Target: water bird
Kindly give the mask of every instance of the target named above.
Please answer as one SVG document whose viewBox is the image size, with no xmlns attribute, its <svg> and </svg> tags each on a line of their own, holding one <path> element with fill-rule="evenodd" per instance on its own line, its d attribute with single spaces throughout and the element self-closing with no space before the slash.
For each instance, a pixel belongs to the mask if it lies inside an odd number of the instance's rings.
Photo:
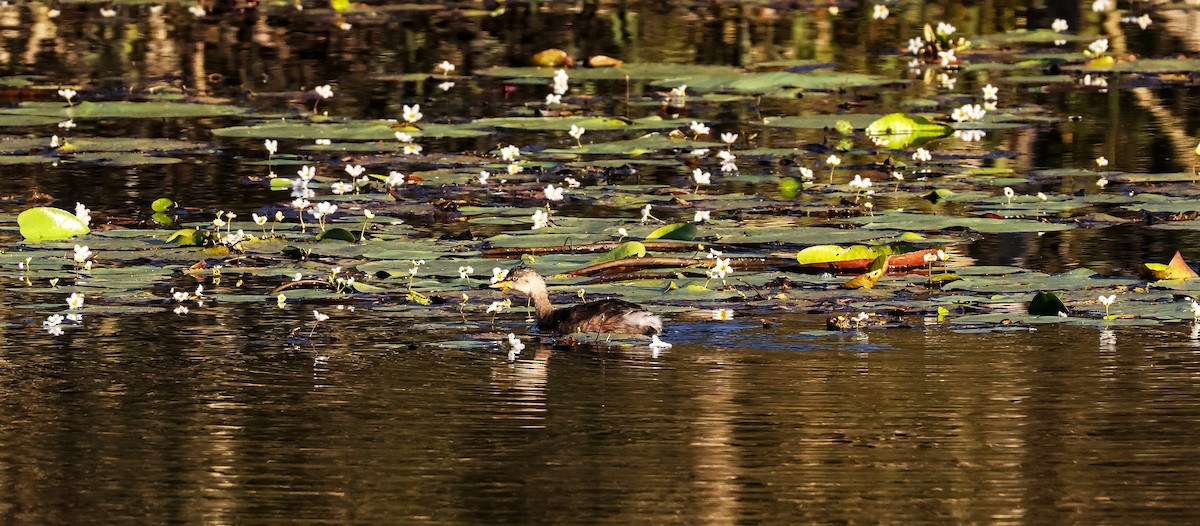
<svg viewBox="0 0 1200 526">
<path fill-rule="evenodd" d="M 549 300 L 547 286 L 543 277 L 530 267 L 518 266 L 511 270 L 506 278 L 491 286 L 505 291 L 512 290 L 522 293 L 532 300 L 539 329 L 554 331 L 562 334 L 581 333 L 617 333 L 651 335 L 661 333 L 663 326 L 661 318 L 634 303 L 617 299 L 606 299 L 555 309 Z"/>
</svg>

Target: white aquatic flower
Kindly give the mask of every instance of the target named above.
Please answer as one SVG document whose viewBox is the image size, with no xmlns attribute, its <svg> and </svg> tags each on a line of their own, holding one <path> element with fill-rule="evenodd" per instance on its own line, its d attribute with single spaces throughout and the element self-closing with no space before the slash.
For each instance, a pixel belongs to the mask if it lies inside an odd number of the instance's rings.
<svg viewBox="0 0 1200 526">
<path fill-rule="evenodd" d="M 998 100 L 998 94 L 999 88 L 994 86 L 989 83 L 982 88 L 983 95 L 984 101 L 991 100 Z"/>
<path fill-rule="evenodd" d="M 1005 197 L 1011 200 L 1015 195 L 1015 191 L 1010 187 L 1005 187 L 1003 190 Z"/>
<path fill-rule="evenodd" d="M 405 175 L 397 171 L 391 171 L 385 180 L 385 184 L 391 187 L 401 186 L 405 184 Z"/>
<path fill-rule="evenodd" d="M 622 227 L 619 227 L 617 231 L 618 236 L 621 238 L 627 237 L 629 234 L 626 228 Z"/>
<path fill-rule="evenodd" d="M 309 181 L 315 177 L 315 166 L 304 165 L 301 169 L 297 172 L 300 179 L 304 181 Z"/>
<path fill-rule="evenodd" d="M 502 160 L 509 162 L 515 162 L 519 158 L 520 154 L 520 149 L 514 145 L 508 145 L 500 150 Z"/>
<path fill-rule="evenodd" d="M 1200 318 L 1200 303 L 1198 303 L 1193 299 L 1191 302 L 1191 310 L 1194 318 Z"/>
<path fill-rule="evenodd" d="M 538 209 L 531 217 L 533 224 L 531 230 L 537 230 L 549 226 L 550 222 L 549 214 L 543 209 Z"/>
<path fill-rule="evenodd" d="M 1152 21 L 1148 14 L 1144 14 L 1139 17 L 1135 19 L 1136 22 L 1140 28 L 1144 30 L 1151 25 Z"/>
<path fill-rule="evenodd" d="M 415 155 L 420 154 L 423 149 L 423 147 L 415 143 L 405 143 L 403 146 L 402 151 L 404 155 Z"/>
<path fill-rule="evenodd" d="M 578 141 L 586 131 L 585 129 L 574 124 L 572 124 L 569 132 L 568 133 L 570 136 Z"/>
<path fill-rule="evenodd" d="M 736 142 L 739 136 L 738 134 L 726 132 L 721 134 L 721 140 L 727 144 L 731 145 Z"/>
<path fill-rule="evenodd" d="M 737 165 L 732 161 L 723 161 L 720 165 L 720 170 L 724 173 L 730 173 L 738 171 Z"/>
<path fill-rule="evenodd" d="M 553 78 L 553 84 L 552 88 L 555 94 L 562 95 L 566 93 L 569 89 L 568 80 L 569 82 L 569 77 L 564 69 L 559 69 L 555 71 Z"/>
<path fill-rule="evenodd" d="M 704 172 L 701 168 L 696 168 L 692 174 L 694 180 L 697 185 L 706 185 L 711 183 L 711 172 Z"/>
<path fill-rule="evenodd" d="M 526 348 L 525 344 L 517 337 L 513 333 L 509 333 L 507 338 L 509 347 L 508 360 L 511 361 L 515 360 L 518 355 Z"/>
<path fill-rule="evenodd" d="M 898 181 L 903 181 L 906 179 L 905 178 L 902 172 L 898 171 L 893 171 L 891 174 L 893 178 L 897 180 Z"/>
<path fill-rule="evenodd" d="M 58 123 L 58 127 L 69 131 L 70 130 L 76 127 L 76 123 L 71 119 L 67 119 L 69 120 L 63 121 Z"/>
<path fill-rule="evenodd" d="M 880 4 L 875 4 L 873 11 L 873 18 L 879 20 L 884 20 L 889 16 L 889 12 L 888 8 L 884 5 Z"/>
<path fill-rule="evenodd" d="M 58 89 L 57 94 L 65 99 L 69 102 L 79 93 L 75 90 L 70 88 L 63 89 Z"/>
<path fill-rule="evenodd" d="M 50 144 L 50 148 L 55 149 L 59 148 L 62 143 L 57 135 L 53 135 Z"/>
<path fill-rule="evenodd" d="M 329 319 L 328 315 L 321 313 L 317 310 L 313 310 L 314 319 L 318 322 L 323 322 Z"/>
<path fill-rule="evenodd" d="M 926 44 L 924 40 L 920 37 L 913 37 L 908 40 L 908 44 L 907 51 L 914 55 L 919 55 L 924 49 Z"/>
<path fill-rule="evenodd" d="M 1035 195 L 1039 200 L 1044 202 L 1048 200 L 1048 196 L 1043 192 L 1039 192 Z"/>
<path fill-rule="evenodd" d="M 982 140 L 986 135 L 984 131 L 975 129 L 977 130 L 956 130 L 953 134 L 955 137 L 966 142 L 977 142 Z"/>
<path fill-rule="evenodd" d="M 1098 167 L 1105 167 L 1109 165 L 1109 162 L 1107 158 L 1103 156 L 1099 156 L 1101 157 L 1096 158 L 1095 162 Z"/>
<path fill-rule="evenodd" d="M 547 200 L 552 201 L 560 201 L 564 199 L 565 187 L 556 187 L 552 184 L 548 184 L 544 190 L 544 195 Z"/>
<path fill-rule="evenodd" d="M 76 263 L 83 263 L 87 261 L 91 258 L 93 254 L 88 246 L 74 245 L 74 251 L 73 258 Z"/>
<path fill-rule="evenodd" d="M 860 174 L 855 174 L 854 179 L 848 183 L 852 190 L 860 191 L 864 191 L 868 189 L 872 186 L 872 182 L 870 178 L 862 178 Z"/>
<path fill-rule="evenodd" d="M 203 17 L 207 15 L 207 11 L 203 6 L 199 5 L 193 5 L 188 8 L 189 12 L 196 17 Z"/>
<path fill-rule="evenodd" d="M 455 86 L 455 82 L 449 81 L 445 81 L 438 84 L 436 87 L 444 92 L 447 92 Z"/>
<path fill-rule="evenodd" d="M 640 223 L 644 224 L 652 217 L 651 214 L 652 205 L 648 204 L 642 208 L 641 213 L 641 218 Z"/>
<path fill-rule="evenodd" d="M 65 318 L 62 314 L 54 314 L 47 317 L 47 319 L 42 322 L 42 326 L 47 329 L 53 327 L 61 325 Z"/>
<path fill-rule="evenodd" d="M 486 185 L 490 177 L 490 173 L 486 171 L 481 171 L 479 175 L 478 180 L 481 185 Z"/>
<path fill-rule="evenodd" d="M 333 194 L 338 195 L 342 195 L 353 192 L 355 187 L 352 184 L 338 181 L 331 184 L 331 189 Z"/>
<path fill-rule="evenodd" d="M 1115 295 L 1116 294 L 1107 296 L 1101 295 L 1098 298 L 1099 302 L 1106 307 L 1110 307 L 1114 302 L 1116 298 Z"/>
<path fill-rule="evenodd" d="M 1092 10 L 1095 12 L 1103 12 L 1112 9 L 1112 0 L 1094 0 L 1092 4 Z"/>
<path fill-rule="evenodd" d="M 581 187 L 581 183 L 577 180 L 571 177 L 565 177 L 564 181 L 568 187 L 573 189 Z"/>
<path fill-rule="evenodd" d="M 256 213 L 252 213 L 252 219 L 257 225 L 262 226 L 268 221 L 268 216 L 261 216 Z"/>
<path fill-rule="evenodd" d="M 81 309 L 84 304 L 84 295 L 77 292 L 73 292 L 67 299 L 66 301 L 69 309 L 74 310 Z"/>
<path fill-rule="evenodd" d="M 77 202 L 75 208 L 74 215 L 86 226 L 90 225 L 92 218 L 90 214 L 91 210 L 81 203 Z"/>
<path fill-rule="evenodd" d="M 333 97 L 333 88 L 328 84 L 323 85 L 315 87 L 314 91 L 317 95 L 323 99 L 327 99 Z"/>
<path fill-rule="evenodd" d="M 715 155 L 723 162 L 732 162 L 736 160 L 736 156 L 727 150 L 721 150 Z"/>
<path fill-rule="evenodd" d="M 841 163 L 841 159 L 835 155 L 831 155 L 827 157 L 825 163 L 833 167 L 839 166 Z"/>
<path fill-rule="evenodd" d="M 957 58 L 954 50 L 952 49 L 943 51 L 939 51 L 938 55 L 940 59 L 940 65 L 943 67 L 948 67 L 956 62 Z"/>
<path fill-rule="evenodd" d="M 708 276 L 713 279 L 724 279 L 727 275 L 732 273 L 733 269 L 730 263 L 731 258 L 722 259 L 718 257 L 714 259 L 713 267 L 706 272 Z"/>
<path fill-rule="evenodd" d="M 1068 22 L 1064 19 L 1056 18 L 1051 25 L 1051 29 L 1058 33 L 1066 32 L 1069 28 Z"/>
<path fill-rule="evenodd" d="M 551 94 L 547 94 L 545 100 L 547 105 L 561 104 L 561 100 L 562 96 L 558 94 L 554 93 L 549 93 Z"/>
<path fill-rule="evenodd" d="M 415 104 L 411 106 L 407 105 L 403 105 L 402 110 L 402 118 L 409 123 L 416 123 L 422 119 L 423 115 L 420 111 L 420 104 Z"/>
<path fill-rule="evenodd" d="M 414 140 L 413 136 L 405 132 L 397 131 L 394 135 L 397 140 L 402 143 L 410 143 Z"/>
<path fill-rule="evenodd" d="M 1092 42 L 1088 45 L 1088 49 L 1092 55 L 1100 55 L 1107 51 L 1109 46 L 1109 40 L 1106 38 L 1102 38 Z"/>
<path fill-rule="evenodd" d="M 1103 177 L 1102 177 L 1096 181 L 1096 185 L 1100 188 L 1102 189 L 1106 187 L 1110 181 Z"/>
<path fill-rule="evenodd" d="M 948 23 L 944 22 L 939 22 L 936 27 L 935 33 L 943 37 L 948 37 L 956 32 L 956 27 Z"/>
<path fill-rule="evenodd" d="M 435 70 L 439 71 L 445 74 L 448 74 L 456 70 L 456 66 L 448 61 L 443 61 L 435 66 Z"/>
<path fill-rule="evenodd" d="M 107 18 L 115 17 L 117 13 L 116 9 L 105 7 L 101 7 L 99 11 L 102 17 Z"/>
<path fill-rule="evenodd" d="M 525 169 L 519 164 L 514 162 L 507 165 L 507 170 L 510 175 L 515 175 L 520 173 Z M 504 182 L 503 180 L 500 182 Z"/>
<path fill-rule="evenodd" d="M 489 306 L 486 311 L 486 313 L 502 313 L 504 308 L 511 305 L 511 300 L 505 300 L 497 301 L 493 301 Z"/>
<path fill-rule="evenodd" d="M 331 145 L 332 143 L 331 139 L 317 139 L 313 142 L 317 145 Z"/>
<path fill-rule="evenodd" d="M 932 159 L 931 153 L 927 150 L 919 147 L 916 151 L 912 156 L 913 160 L 917 162 L 926 162 Z"/>
<path fill-rule="evenodd" d="M 494 267 L 492 273 L 491 283 L 494 284 L 499 282 L 503 280 L 507 277 L 508 271 L 499 267 Z"/>
<path fill-rule="evenodd" d="M 179 305 L 172 311 L 177 315 L 185 315 L 189 313 L 189 308 L 183 305 Z"/>
<path fill-rule="evenodd" d="M 955 109 L 951 115 L 952 119 L 958 122 L 972 122 L 981 120 L 987 114 L 980 104 L 967 104 Z"/>
<path fill-rule="evenodd" d="M 707 135 L 710 131 L 710 127 L 700 122 L 696 121 L 691 121 L 689 127 L 692 133 L 697 136 L 702 135 Z"/>
<path fill-rule="evenodd" d="M 1094 77 L 1090 74 L 1086 74 L 1081 82 L 1083 86 L 1105 88 L 1108 86 L 1107 80 L 1103 76 L 1099 75 Z"/>
<path fill-rule="evenodd" d="M 264 140 L 264 146 L 268 152 L 269 156 L 273 156 L 277 152 L 278 144 L 277 140 L 269 139 Z"/>
<path fill-rule="evenodd" d="M 711 211 L 704 210 L 695 212 L 693 222 L 698 223 L 706 222 L 711 220 Z"/>
<path fill-rule="evenodd" d="M 799 170 L 804 181 L 811 181 L 815 179 L 815 174 L 813 170 L 809 168 L 805 167 L 801 167 Z"/>
<path fill-rule="evenodd" d="M 460 266 L 458 269 L 459 274 L 461 279 L 466 279 L 475 272 L 472 266 Z"/>
<path fill-rule="evenodd" d="M 344 169 L 350 176 L 356 178 L 362 174 L 365 170 L 364 166 L 358 165 L 346 165 Z"/>
</svg>

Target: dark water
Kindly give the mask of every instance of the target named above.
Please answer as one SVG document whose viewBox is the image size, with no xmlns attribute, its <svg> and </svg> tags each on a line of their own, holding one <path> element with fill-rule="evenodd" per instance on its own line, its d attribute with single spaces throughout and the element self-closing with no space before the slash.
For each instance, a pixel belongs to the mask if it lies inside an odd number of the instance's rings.
<svg viewBox="0 0 1200 526">
<path fill-rule="evenodd" d="M 941 328 L 875 330 L 841 336 L 806 336 L 825 324 L 822 316 L 780 312 L 769 329 L 754 314 L 723 322 L 674 319 L 666 338 L 676 345 L 663 353 L 609 348 L 553 349 L 535 342 L 513 363 L 499 350 L 434 349 L 410 319 L 386 314 L 350 316 L 315 345 L 290 337 L 295 322 L 270 305 L 230 305 L 188 317 L 96 316 L 86 330 L 51 339 L 35 328 L 40 313 L 0 294 L 0 516 L 8 523 L 437 523 L 441 524 L 1192 523 L 1199 515 L 1200 336 L 1191 324 L 1127 329 L 1045 326 L 1036 331 L 978 335 Z M 904 79 L 906 59 L 895 52 L 927 20 L 949 19 L 971 36 L 1064 18 L 1085 33 L 1099 30 L 1089 3 L 1044 5 L 998 1 L 894 4 L 891 26 L 870 24 L 868 3 L 829 18 L 823 5 L 788 9 L 653 2 L 605 3 L 594 13 L 556 2 L 536 12 L 517 5 L 499 17 L 457 16 L 447 11 L 399 8 L 379 17 L 352 18 L 353 31 L 338 30 L 327 12 L 274 10 L 196 20 L 177 4 L 155 16 L 144 6 L 123 6 L 115 19 L 97 18 L 98 4 L 70 4 L 52 21 L 41 4 L 0 7 L 0 75 L 35 75 L 47 83 L 86 83 L 90 99 L 122 99 L 128 87 L 164 84 L 238 101 L 265 113 L 298 111 L 302 90 L 332 81 L 338 88 L 329 111 L 354 117 L 395 117 L 404 103 L 438 107 L 437 121 L 493 116 L 542 97 L 546 89 L 475 79 L 448 93 L 398 76 L 450 59 L 463 75 L 488 66 L 514 64 L 546 46 L 561 46 L 580 56 L 604 52 L 628 60 L 741 65 L 784 57 L 835 61 L 843 71 L 884 72 Z M 257 209 L 278 198 L 239 180 L 262 169 L 242 165 L 243 157 L 261 158 L 259 142 L 213 138 L 207 130 L 229 124 L 221 119 L 80 122 L 78 135 L 170 137 L 214 142 L 223 153 L 168 167 L 126 168 L 0 166 L 0 195 L 52 194 L 62 207 L 83 200 L 99 215 L 138 216 L 148 200 L 165 195 L 197 209 Z M 1018 170 L 1084 165 L 1100 154 L 1128 172 L 1187 170 L 1173 153 L 1200 134 L 1200 101 L 1195 83 L 1148 89 L 1031 91 L 1019 97 L 1081 118 L 990 138 L 1017 155 L 1004 161 Z M 1015 265 L 1054 272 L 1083 267 L 1121 275 L 1140 262 L 1200 251 L 1197 235 L 1133 226 L 1059 233 L 986 236 L 963 249 L 976 264 Z M 693 110 L 723 122 L 740 122 L 759 114 L 832 113 L 841 101 L 876 109 L 935 91 L 917 82 L 906 89 L 791 101 L 733 102 Z M 1130 34 L 1125 51 L 1155 56 L 1200 53 L 1195 11 L 1154 11 L 1158 32 Z M 424 141 L 433 150 L 491 149 L 502 139 Z M 773 145 L 823 140 L 821 132 L 764 130 Z M 50 127 L 2 130 L 9 137 L 49 135 Z M 958 82 L 972 92 L 987 81 L 965 71 Z M 595 111 L 620 114 L 619 103 L 598 96 Z M 621 93 L 626 87 L 596 83 L 600 96 Z M 25 205 L 6 201 L 0 213 L 13 214 Z"/>
</svg>

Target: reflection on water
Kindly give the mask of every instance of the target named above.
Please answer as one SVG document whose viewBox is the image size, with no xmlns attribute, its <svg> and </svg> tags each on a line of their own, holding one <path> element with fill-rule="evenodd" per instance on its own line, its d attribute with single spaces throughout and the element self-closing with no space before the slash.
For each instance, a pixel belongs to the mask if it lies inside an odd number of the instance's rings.
<svg viewBox="0 0 1200 526">
<path fill-rule="evenodd" d="M 344 316 L 318 344 L 289 345 L 290 313 L 256 305 L 223 306 L 186 317 L 98 311 L 87 315 L 86 328 L 50 340 L 34 328 L 40 313 L 0 295 L 0 517 L 11 523 L 199 522 L 217 524 L 284 522 L 486 524 L 979 523 L 1190 523 L 1199 516 L 1200 440 L 1195 430 L 1200 414 L 1200 325 L 1095 329 L 1049 325 L 1027 333 L 964 334 L 939 326 L 814 336 L 824 320 L 805 314 L 774 312 L 772 327 L 724 309 L 673 324 L 668 352 L 598 345 L 569 350 L 534 341 L 514 362 L 490 344 L 501 339 L 475 326 L 416 330 L 413 318 Z M 466 75 L 488 66 L 512 64 L 550 44 L 583 55 L 604 53 L 635 61 L 729 64 L 795 59 L 836 62 L 843 71 L 879 72 L 915 82 L 887 93 L 718 103 L 688 110 L 723 123 L 832 110 L 838 103 L 865 113 L 937 93 L 894 52 L 928 20 L 947 19 L 976 34 L 1062 19 L 1090 34 L 1104 23 L 1116 52 L 1161 55 L 1200 52 L 1197 11 L 1156 10 L 1154 32 L 1126 38 L 1086 3 L 909 2 L 886 24 L 871 23 L 856 5 L 837 18 L 824 7 L 792 10 L 726 3 L 608 2 L 593 10 L 555 2 L 536 11 L 516 4 L 501 16 L 450 16 L 431 3 L 373 18 L 352 18 L 353 31 L 341 31 L 326 14 L 246 12 L 216 22 L 196 19 L 174 4 L 162 13 L 121 2 L 115 19 L 93 17 L 98 4 L 66 3 L 56 19 L 46 1 L 0 5 L 0 73 L 89 86 L 94 98 L 124 99 L 130 86 L 175 86 L 193 95 L 231 98 L 264 114 L 289 114 L 309 105 L 301 91 L 332 81 L 340 94 L 321 105 L 337 116 L 396 117 L 402 104 L 423 103 L 446 121 L 496 115 L 541 98 L 544 90 L 475 78 L 448 92 L 404 76 L 449 59 Z M 1195 84 L 1096 91 L 1011 88 L 1013 98 L 1077 117 L 953 146 L 964 152 L 1000 147 L 1013 154 L 979 161 L 980 165 L 1028 170 L 1086 165 L 1102 154 L 1127 171 L 1176 171 L 1200 125 Z M 238 180 L 263 173 L 236 156 L 259 145 L 210 135 L 225 119 L 81 122 L 75 134 L 209 140 L 234 153 L 155 168 L 0 166 L 0 195 L 27 196 L 36 190 L 113 215 L 137 216 L 150 198 L 167 196 L 193 207 L 257 208 L 278 198 Z M 1131 225 L 1096 230 L 989 236 L 965 246 L 954 261 L 1061 271 L 1082 266 L 1119 274 L 1144 260 L 1200 248 L 1196 235 Z M 760 129 L 760 142 L 779 147 L 825 142 L 825 131 Z M 627 87 L 599 82 L 584 85 L 603 112 L 656 114 L 658 107 L 625 107 L 605 99 Z M 429 141 L 431 151 L 486 150 L 496 145 L 491 138 Z M 458 350 L 430 345 L 452 331 L 469 333 L 480 345 Z M 974 91 L 989 80 L 979 72 L 961 72 L 959 88 Z M 1070 194 L 1095 183 L 1067 179 L 1043 190 Z M 41 136 L 60 131 L 51 125 L 3 132 Z M 5 91 L 0 99 L 9 104 L 29 92 Z M 0 213 L 21 209 L 16 200 L 0 203 Z"/>
</svg>

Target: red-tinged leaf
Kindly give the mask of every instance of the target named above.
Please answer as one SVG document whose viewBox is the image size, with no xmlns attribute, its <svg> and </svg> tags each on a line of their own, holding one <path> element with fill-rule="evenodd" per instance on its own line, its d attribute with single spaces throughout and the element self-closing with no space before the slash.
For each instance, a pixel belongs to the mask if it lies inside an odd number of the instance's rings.
<svg viewBox="0 0 1200 526">
<path fill-rule="evenodd" d="M 1200 276 L 1186 263 L 1181 254 L 1177 251 L 1172 259 L 1168 264 L 1146 263 L 1145 266 L 1147 272 L 1152 279 L 1160 280 L 1173 279 L 1188 279 Z"/>
</svg>

